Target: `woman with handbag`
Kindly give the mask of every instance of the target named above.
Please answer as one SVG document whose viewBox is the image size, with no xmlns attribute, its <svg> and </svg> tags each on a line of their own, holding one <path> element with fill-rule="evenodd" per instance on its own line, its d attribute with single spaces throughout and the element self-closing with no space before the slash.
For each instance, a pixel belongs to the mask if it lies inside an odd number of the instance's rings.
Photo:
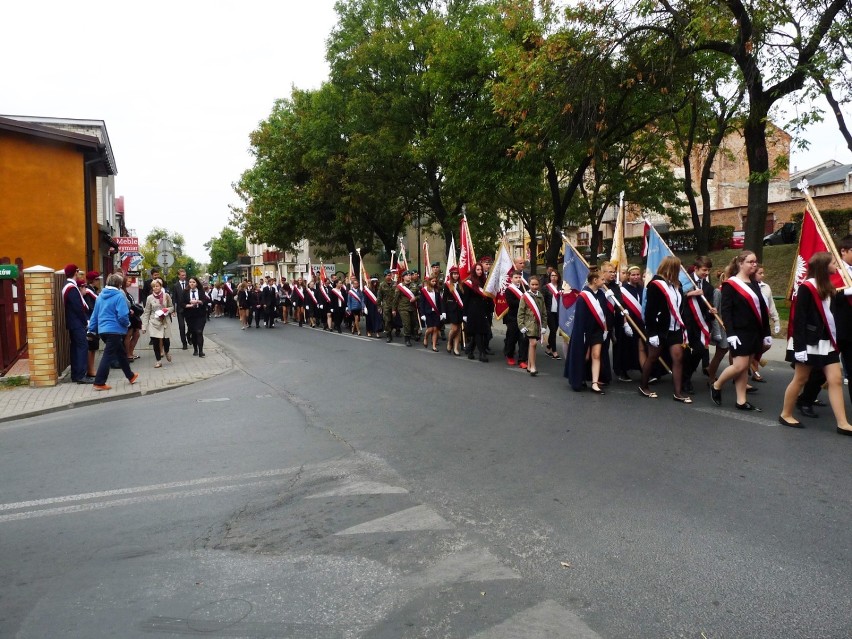
<svg viewBox="0 0 852 639">
<path fill-rule="evenodd" d="M 136 302 L 128 290 L 129 278 L 124 276 L 121 288 L 126 298 L 130 313 L 130 326 L 125 336 L 124 341 L 125 350 L 128 360 L 132 361 L 140 358 L 139 354 L 135 354 L 135 347 L 139 340 L 142 326 L 141 317 L 144 311 L 143 306 Z"/>
<path fill-rule="evenodd" d="M 152 292 L 147 299 L 141 320 L 142 324 L 141 332 L 150 336 L 153 342 L 153 348 L 156 361 L 154 367 L 159 369 L 162 365 L 161 360 L 163 354 L 168 362 L 173 361 L 169 352 L 170 347 L 172 314 L 175 311 L 171 297 L 164 289 L 161 280 L 154 280 L 151 285 Z"/>
<path fill-rule="evenodd" d="M 199 285 L 198 280 L 195 276 L 188 278 L 189 286 L 183 293 L 183 298 L 182 302 L 186 319 L 188 332 L 192 335 L 192 342 L 194 350 L 193 356 L 206 357 L 203 350 L 204 340 L 203 333 L 206 322 L 207 306 L 209 300 Z"/>
</svg>

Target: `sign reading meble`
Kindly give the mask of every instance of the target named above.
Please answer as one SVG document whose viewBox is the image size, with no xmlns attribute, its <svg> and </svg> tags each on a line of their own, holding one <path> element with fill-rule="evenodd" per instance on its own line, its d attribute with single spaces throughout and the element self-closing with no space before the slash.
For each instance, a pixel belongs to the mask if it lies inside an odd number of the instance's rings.
<svg viewBox="0 0 852 639">
<path fill-rule="evenodd" d="M 139 242 L 138 237 L 115 237 L 114 239 L 118 246 L 121 253 L 134 253 L 139 251 Z"/>
</svg>

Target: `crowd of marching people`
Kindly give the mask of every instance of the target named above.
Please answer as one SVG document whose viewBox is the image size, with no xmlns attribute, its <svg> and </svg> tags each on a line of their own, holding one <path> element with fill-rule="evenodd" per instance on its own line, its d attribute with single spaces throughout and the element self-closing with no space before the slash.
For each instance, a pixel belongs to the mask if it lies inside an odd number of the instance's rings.
<svg viewBox="0 0 852 639">
<path fill-rule="evenodd" d="M 675 256 L 664 257 L 648 283 L 639 265 L 618 269 L 606 261 L 590 271 L 582 290 L 571 290 L 554 268 L 541 277 L 524 272 L 525 260 L 514 260 L 502 288 L 503 357 L 507 366 L 517 366 L 534 376 L 538 375 L 537 356 L 540 344 L 545 357 L 564 361 L 564 374 L 573 390 L 605 395 L 608 384 L 638 381 L 637 393 L 651 401 L 660 398 L 663 381 L 671 379 L 673 401 L 692 405 L 700 369 L 713 404 L 721 405 L 724 394 L 732 393 L 736 410 L 761 411 L 750 398 L 764 380 L 760 372 L 764 355 L 781 329 L 777 310 L 754 253 L 743 251 L 714 275 L 711 259 L 699 255 L 686 269 Z M 178 280 L 168 287 L 155 269 L 144 283 L 138 304 L 126 290 L 126 277 L 112 273 L 99 294 L 91 284 L 97 273 L 82 274 L 73 264 L 66 268 L 68 283 L 63 293 L 72 341 L 72 380 L 106 391 L 109 368 L 120 368 L 131 384 L 139 378 L 131 369 L 140 336 L 152 340 L 156 369 L 171 361 L 171 342 L 178 336 L 183 350 L 193 347 L 193 356 L 204 357 L 204 324 L 213 317 L 239 318 L 241 330 L 272 329 L 291 322 L 319 330 L 350 333 L 392 342 L 395 338 L 439 352 L 442 341 L 448 354 L 489 362 L 496 299 L 485 290 L 492 261 L 485 257 L 463 274 L 453 265 L 445 275 L 436 262 L 422 282 L 417 271 L 393 269 L 371 278 L 349 274 L 276 281 L 273 277 L 210 285 L 179 270 Z M 843 364 L 852 366 L 852 287 L 837 290 L 831 279 L 838 269 L 852 270 L 852 235 L 839 242 L 840 265 L 827 253 L 814 253 L 791 310 L 787 358 L 794 370 L 778 420 L 784 426 L 804 428 L 793 412 L 814 418 L 820 390 L 826 387 L 839 434 L 852 435 L 843 397 Z M 560 330 L 560 308 L 574 306 L 570 336 Z M 94 368 L 94 353 L 100 340 L 106 345 L 99 367 Z M 80 346 L 80 326 L 84 326 L 89 339 Z"/>
</svg>

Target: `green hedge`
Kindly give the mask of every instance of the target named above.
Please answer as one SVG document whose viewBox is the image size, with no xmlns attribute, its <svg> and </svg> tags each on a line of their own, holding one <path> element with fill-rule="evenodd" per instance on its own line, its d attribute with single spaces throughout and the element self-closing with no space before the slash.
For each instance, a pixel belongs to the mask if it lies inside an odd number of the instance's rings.
<svg viewBox="0 0 852 639">
<path fill-rule="evenodd" d="M 834 239 L 839 239 L 850 233 L 850 221 L 852 221 L 852 209 L 838 209 L 832 210 L 820 211 L 820 214 L 827 228 Z M 803 213 L 795 213 L 791 219 L 797 225 L 797 233 L 801 228 Z"/>
<path fill-rule="evenodd" d="M 665 232 L 660 235 L 674 253 L 695 253 L 697 244 L 694 229 L 687 229 Z M 720 250 L 729 246 L 734 230 L 733 226 L 722 225 L 710 227 L 710 244 L 711 250 Z M 629 237 L 625 241 L 625 249 L 628 257 L 641 257 L 644 241 L 644 237 Z M 603 252 L 610 256 L 612 245 L 612 239 L 605 239 Z"/>
</svg>

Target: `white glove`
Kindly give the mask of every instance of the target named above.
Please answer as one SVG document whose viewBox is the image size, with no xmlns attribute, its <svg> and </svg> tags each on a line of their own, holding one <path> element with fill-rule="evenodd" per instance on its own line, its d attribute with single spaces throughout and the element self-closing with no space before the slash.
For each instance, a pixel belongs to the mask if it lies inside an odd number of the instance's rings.
<svg viewBox="0 0 852 639">
<path fill-rule="evenodd" d="M 740 339 L 736 336 L 728 336 L 727 339 L 728 345 L 729 343 L 730 348 L 738 348 L 741 344 L 741 343 Z"/>
<path fill-rule="evenodd" d="M 363 312 L 366 317 L 368 314 L 368 310 L 366 306 L 363 308 Z"/>
<path fill-rule="evenodd" d="M 462 319 L 464 323 L 467 323 L 468 318 L 466 317 L 468 316 L 463 316 Z"/>
<path fill-rule="evenodd" d="M 625 324 L 624 327 L 624 334 L 628 337 L 633 337 L 633 332 L 632 328 L 629 324 Z"/>
<path fill-rule="evenodd" d="M 609 289 L 608 288 L 605 292 L 605 298 L 609 300 L 615 300 L 615 295 L 613 291 Z"/>
<path fill-rule="evenodd" d="M 781 330 L 780 323 L 775 323 L 773 329 L 773 331 L 776 335 L 780 333 L 780 328 Z M 852 290 L 852 287 L 850 287 L 850 290 Z"/>
<path fill-rule="evenodd" d="M 808 355 L 806 350 L 801 352 L 796 352 L 794 356 L 796 361 L 802 363 L 806 363 L 808 359 Z"/>
<path fill-rule="evenodd" d="M 446 320 L 446 313 L 441 313 L 440 315 L 440 319 L 442 320 Z"/>
<path fill-rule="evenodd" d="M 660 341 L 658 336 L 654 335 L 655 336 L 651 336 L 648 340 L 649 345 L 653 347 L 658 348 L 660 345 Z"/>
<path fill-rule="evenodd" d="M 772 337 L 770 336 L 766 336 L 763 340 L 763 344 L 769 348 L 772 344 Z"/>
<path fill-rule="evenodd" d="M 848 287 L 843 290 L 843 295 L 846 296 L 852 296 L 852 287 Z"/>
<path fill-rule="evenodd" d="M 604 343 L 607 339 L 608 335 L 608 331 L 604 331 L 603 336 Z"/>
<path fill-rule="evenodd" d="M 520 329 L 520 332 L 525 335 L 527 334 L 528 330 L 526 327 L 524 327 Z"/>
<path fill-rule="evenodd" d="M 549 334 L 549 328 L 545 327 L 542 327 L 542 336 Z"/>
<path fill-rule="evenodd" d="M 424 323 L 426 321 L 426 317 L 425 315 L 421 315 L 421 319 Z"/>
</svg>

